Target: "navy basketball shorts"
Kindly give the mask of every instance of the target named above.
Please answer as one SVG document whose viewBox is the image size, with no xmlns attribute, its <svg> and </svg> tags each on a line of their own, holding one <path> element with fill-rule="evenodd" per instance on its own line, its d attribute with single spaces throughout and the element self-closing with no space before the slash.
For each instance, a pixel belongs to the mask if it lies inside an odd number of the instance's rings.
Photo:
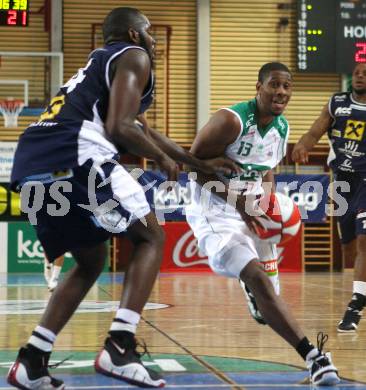
<svg viewBox="0 0 366 390">
<path fill-rule="evenodd" d="M 342 192 L 341 194 L 345 199 L 348 205 L 346 213 L 342 216 L 338 217 L 338 225 L 341 241 L 344 245 L 354 240 L 359 235 L 366 234 L 366 175 L 362 176 L 356 173 L 350 174 L 337 174 L 337 181 L 341 181 L 343 180 L 348 182 L 350 186 L 350 192 Z"/>
<path fill-rule="evenodd" d="M 109 239 L 113 235 L 123 234 L 131 224 L 144 218 L 151 210 L 141 186 L 123 167 L 113 160 L 97 162 L 90 159 L 83 165 L 66 171 L 32 176 L 25 179 L 22 184 L 21 199 L 27 204 L 28 218 L 35 228 L 38 237 L 50 261 L 73 249 L 90 248 Z"/>
</svg>

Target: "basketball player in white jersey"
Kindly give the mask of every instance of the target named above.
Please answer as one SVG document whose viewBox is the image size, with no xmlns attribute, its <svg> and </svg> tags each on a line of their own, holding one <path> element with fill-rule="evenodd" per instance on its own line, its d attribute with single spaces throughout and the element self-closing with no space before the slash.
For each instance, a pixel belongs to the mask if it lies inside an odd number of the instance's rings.
<svg viewBox="0 0 366 390">
<path fill-rule="evenodd" d="M 259 72 L 256 88 L 257 93 L 255 98 L 247 102 L 242 102 L 231 107 L 218 110 L 198 133 L 190 150 L 199 158 L 212 158 L 225 155 L 235 161 L 243 171 L 239 174 L 229 175 L 210 175 L 198 173 L 197 182 L 194 186 L 194 198 L 191 205 L 186 209 L 187 219 L 198 241 L 200 249 L 208 256 L 210 265 L 213 271 L 224 276 L 239 278 L 246 286 L 253 296 L 264 321 L 293 347 L 305 361 L 310 373 L 310 381 L 316 385 L 331 385 L 339 382 L 337 370 L 331 361 L 330 355 L 323 353 L 322 348 L 328 336 L 322 334 L 318 334 L 318 348 L 314 347 L 304 334 L 279 294 L 277 277 L 271 281 L 260 262 L 274 261 L 277 255 L 274 247 L 259 240 L 255 233 L 257 219 L 249 214 L 254 199 L 263 194 L 263 181 L 273 183 L 273 175 L 271 171 L 281 160 L 285 154 L 289 129 L 288 122 L 282 115 L 290 99 L 292 91 L 292 77 L 288 68 L 280 63 L 274 62 L 263 65 Z"/>
</svg>

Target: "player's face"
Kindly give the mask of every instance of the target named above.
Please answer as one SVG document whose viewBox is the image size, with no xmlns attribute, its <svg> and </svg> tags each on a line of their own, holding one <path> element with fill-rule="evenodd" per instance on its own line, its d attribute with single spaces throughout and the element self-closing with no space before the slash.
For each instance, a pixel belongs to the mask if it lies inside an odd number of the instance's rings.
<svg viewBox="0 0 366 390">
<path fill-rule="evenodd" d="M 140 45 L 145 49 L 146 49 L 152 61 L 154 60 L 155 54 L 155 40 L 152 35 L 151 30 L 151 25 L 148 19 L 144 16 L 145 21 L 144 22 L 142 27 L 139 31 L 140 41 Z"/>
<path fill-rule="evenodd" d="M 352 76 L 352 85 L 353 91 L 357 93 L 358 94 L 366 94 L 366 64 L 362 63 L 363 64 L 358 64 L 354 69 Z"/>
<path fill-rule="evenodd" d="M 281 115 L 285 109 L 290 99 L 292 92 L 292 81 L 291 76 L 288 72 L 282 71 L 271 71 L 263 83 L 259 82 L 257 84 L 257 97 L 264 114 L 275 116 Z"/>
</svg>

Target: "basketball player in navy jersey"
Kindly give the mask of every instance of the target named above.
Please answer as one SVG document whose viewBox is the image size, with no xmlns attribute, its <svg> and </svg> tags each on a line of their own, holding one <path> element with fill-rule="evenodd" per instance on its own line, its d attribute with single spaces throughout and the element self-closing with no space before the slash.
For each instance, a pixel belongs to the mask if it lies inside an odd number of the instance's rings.
<svg viewBox="0 0 366 390">
<path fill-rule="evenodd" d="M 295 162 L 308 163 L 308 153 L 326 132 L 332 145 L 328 161 L 335 175 L 336 180 L 346 182 L 349 188 L 345 189 L 342 195 L 347 200 L 348 208 L 344 215 L 339 217 L 339 224 L 344 258 L 354 260 L 354 271 L 353 294 L 344 315 L 337 328 L 338 332 L 356 332 L 361 317 L 362 311 L 366 304 L 366 133 L 365 129 L 366 123 L 366 64 L 362 63 L 355 66 L 352 76 L 352 92 L 335 93 L 324 107 L 320 115 L 315 121 L 310 129 L 295 146 L 292 157 Z"/>
<path fill-rule="evenodd" d="M 141 386 L 162 387 L 166 383 L 159 374 L 143 366 L 140 355 L 136 350 L 135 334 L 142 310 L 148 299 L 160 267 L 164 241 L 164 234 L 149 206 L 141 187 L 122 166 L 115 161 L 119 153 L 126 151 L 155 161 L 159 168 L 167 174 L 169 180 L 177 180 L 176 160 L 206 172 L 231 172 L 236 167 L 231 161 L 223 159 L 199 160 L 162 135 L 147 128 L 142 131 L 135 123 L 136 117 L 148 108 L 153 98 L 154 80 L 152 69 L 155 42 L 150 33 L 150 22 L 138 9 L 123 7 L 112 10 L 105 20 L 103 26 L 105 46 L 92 52 L 85 67 L 80 69 L 61 89 L 37 122 L 30 125 L 19 139 L 11 179 L 13 188 L 22 191 L 22 202 L 37 213 L 28 215 L 51 262 L 69 250 L 76 260 L 76 265 L 58 285 L 52 295 L 45 312 L 26 345 L 20 351 L 8 374 L 8 383 L 20 389 L 65 389 L 64 382 L 50 376 L 47 368 L 50 354 L 57 335 L 69 320 L 102 271 L 107 253 L 105 243 L 113 233 L 127 232 L 135 247 L 126 272 L 120 306 L 112 323 L 104 346 L 95 360 L 95 369 L 100 373 Z"/>
</svg>

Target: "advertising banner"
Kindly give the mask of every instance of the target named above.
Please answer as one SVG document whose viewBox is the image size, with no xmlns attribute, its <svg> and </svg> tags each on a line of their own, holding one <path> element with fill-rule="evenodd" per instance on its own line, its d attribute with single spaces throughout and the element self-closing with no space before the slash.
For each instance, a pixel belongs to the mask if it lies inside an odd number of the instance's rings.
<svg viewBox="0 0 366 390">
<path fill-rule="evenodd" d="M 35 230 L 31 224 L 27 222 L 8 222 L 7 243 L 8 273 L 22 272 L 23 273 L 43 273 L 44 252 L 40 243 L 36 236 Z M 75 262 L 70 253 L 65 253 L 65 261 L 62 270 L 64 272 L 75 266 Z M 106 261 L 105 271 L 108 271 L 109 261 Z"/>
<path fill-rule="evenodd" d="M 282 192 L 291 197 L 299 207 L 304 222 L 317 223 L 322 223 L 327 219 L 326 208 L 328 198 L 329 176 L 324 174 L 322 175 L 302 175 L 280 174 L 274 176 L 277 184 L 277 191 Z M 188 173 L 180 173 L 177 184 L 170 191 L 166 191 L 166 178 L 159 171 L 145 171 L 138 179 L 140 183 L 144 188 L 147 199 L 149 203 L 159 220 L 170 221 L 185 221 L 184 207 L 190 203 L 192 194 L 188 185 Z M 20 209 L 20 198 L 19 194 L 9 190 L 9 183 L 4 182 L 0 183 L 0 221 L 22 221 L 27 220 L 26 214 L 22 213 Z"/>
<path fill-rule="evenodd" d="M 193 272 L 211 271 L 208 265 L 208 259 L 199 251 L 196 238 L 189 226 L 186 222 L 169 222 L 163 225 L 166 237 L 163 260 L 161 267 L 161 272 L 180 272 L 184 271 Z M 279 262 L 279 269 L 283 272 L 302 272 L 301 249 L 301 229 L 297 236 L 285 246 L 278 246 Z"/>
<path fill-rule="evenodd" d="M 298 206 L 302 217 L 303 222 L 316 223 L 321 223 L 326 221 L 327 216 L 326 211 L 326 207 L 328 199 L 328 190 L 330 182 L 329 175 L 323 174 L 315 175 L 279 174 L 275 176 L 276 186 L 276 190 L 290 196 Z"/>
<path fill-rule="evenodd" d="M 166 191 L 166 186 L 162 185 L 166 180 L 166 177 L 162 175 L 159 171 L 145 171 L 139 178 L 138 180 L 145 190 L 145 194 L 150 206 L 156 214 L 159 220 L 163 219 L 166 221 L 185 221 L 185 216 L 183 211 L 185 206 L 191 202 L 191 194 L 190 187 L 187 186 L 188 180 L 188 174 L 184 172 L 179 173 L 178 184 L 173 187 L 170 191 Z"/>
<path fill-rule="evenodd" d="M 40 243 L 36 236 L 35 231 L 31 224 L 27 222 L 10 222 L 8 225 L 8 272 L 11 273 L 17 272 L 36 273 L 43 273 L 44 252 Z M 71 268 L 74 263 L 70 254 L 66 254 L 63 270 L 64 271 Z"/>
<path fill-rule="evenodd" d="M 17 142 L 9 142 L 1 141 L 0 144 L 0 182 L 9 182 L 14 159 L 15 150 L 17 146 Z"/>
<path fill-rule="evenodd" d="M 284 193 L 292 198 L 299 207 L 304 222 L 317 223 L 323 223 L 326 219 L 326 207 L 328 196 L 329 176 L 325 174 L 313 175 L 279 174 L 275 175 L 276 191 Z M 159 171 L 146 171 L 140 176 L 139 181 L 145 189 L 148 202 L 157 215 L 159 220 L 172 221 L 185 221 L 184 207 L 191 202 L 191 193 L 190 188 L 187 184 L 189 176 L 185 173 L 181 173 L 178 179 L 178 184 L 169 192 L 166 191 L 166 187 L 160 185 L 165 182 L 165 178 Z"/>
<path fill-rule="evenodd" d="M 20 194 L 14 192 L 10 190 L 10 183 L 0 183 L 0 221 L 23 221 L 27 220 L 27 215 L 21 212 L 20 198 Z"/>
</svg>

